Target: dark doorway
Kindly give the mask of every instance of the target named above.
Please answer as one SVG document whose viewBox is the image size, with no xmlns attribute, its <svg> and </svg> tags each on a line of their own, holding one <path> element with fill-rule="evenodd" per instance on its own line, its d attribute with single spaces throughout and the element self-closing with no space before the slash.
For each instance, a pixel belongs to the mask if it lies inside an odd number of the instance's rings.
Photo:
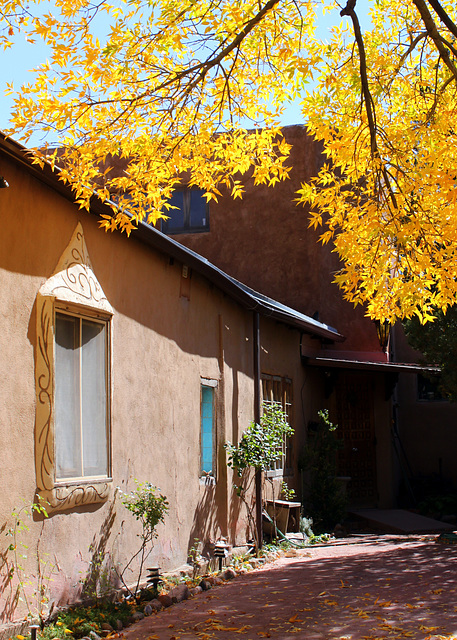
<svg viewBox="0 0 457 640">
<path fill-rule="evenodd" d="M 348 495 L 350 507 L 375 507 L 377 503 L 376 444 L 374 423 L 373 396 L 373 382 L 371 376 L 358 373 L 346 372 L 341 373 L 336 384 L 336 421 L 338 425 L 337 434 L 342 441 L 342 446 L 338 453 L 338 475 L 351 477 L 348 487 Z"/>
</svg>

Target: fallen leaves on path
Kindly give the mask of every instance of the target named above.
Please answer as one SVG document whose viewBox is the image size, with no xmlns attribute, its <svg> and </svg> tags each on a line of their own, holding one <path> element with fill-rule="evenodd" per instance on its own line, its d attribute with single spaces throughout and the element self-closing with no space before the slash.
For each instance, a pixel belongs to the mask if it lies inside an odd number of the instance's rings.
<svg viewBox="0 0 457 640">
<path fill-rule="evenodd" d="M 361 552 L 357 557 L 298 560 L 276 572 L 265 571 L 262 579 L 241 578 L 239 590 L 235 580 L 230 587 L 222 587 L 212 592 L 211 609 L 205 609 L 205 601 L 201 599 L 202 604 L 188 605 L 198 618 L 182 616 L 176 626 L 176 636 L 166 631 L 139 640 L 215 640 L 232 640 L 238 636 L 243 640 L 258 640 L 265 637 L 274 640 L 296 637 L 301 639 L 342 640 L 457 640 L 457 608 L 454 595 L 457 588 L 457 556 L 431 556 L 416 545 L 405 559 L 394 549 L 391 557 L 388 553 L 366 556 Z"/>
</svg>

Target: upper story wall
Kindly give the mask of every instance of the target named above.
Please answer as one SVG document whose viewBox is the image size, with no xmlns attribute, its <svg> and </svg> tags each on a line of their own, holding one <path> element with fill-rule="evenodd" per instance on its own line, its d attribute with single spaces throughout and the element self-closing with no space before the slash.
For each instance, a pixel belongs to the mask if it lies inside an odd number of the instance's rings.
<svg viewBox="0 0 457 640">
<path fill-rule="evenodd" d="M 234 200 L 225 194 L 218 203 L 210 202 L 210 232 L 175 235 L 175 239 L 206 257 L 225 271 L 253 288 L 310 316 L 318 312 L 320 320 L 334 327 L 348 339 L 336 347 L 340 351 L 375 352 L 382 358 L 373 322 L 364 317 L 363 309 L 346 302 L 338 288 L 332 281 L 340 266 L 330 244 L 323 246 L 319 241 L 320 231 L 308 228 L 308 210 L 295 204 L 296 192 L 304 180 L 316 175 L 325 161 L 320 144 L 308 136 L 303 126 L 295 125 L 283 129 L 286 140 L 293 145 L 289 162 L 292 167 L 289 179 L 272 187 L 256 186 L 247 179 L 244 198 Z"/>
</svg>

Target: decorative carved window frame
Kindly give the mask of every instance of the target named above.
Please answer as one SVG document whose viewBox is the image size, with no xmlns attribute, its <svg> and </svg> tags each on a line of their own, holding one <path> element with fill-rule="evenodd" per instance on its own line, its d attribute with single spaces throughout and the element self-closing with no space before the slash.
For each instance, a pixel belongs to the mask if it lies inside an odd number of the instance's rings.
<svg viewBox="0 0 457 640">
<path fill-rule="evenodd" d="M 110 476 L 100 479 L 83 478 L 69 482 L 62 481 L 56 482 L 55 463 L 55 436 L 54 413 L 55 383 L 55 310 L 67 308 L 105 318 L 109 325 L 109 352 L 111 352 L 113 309 L 109 303 L 93 271 L 83 234 L 82 224 L 78 223 L 69 244 L 63 253 L 53 274 L 41 287 L 37 296 L 37 345 L 35 375 L 36 394 L 35 457 L 37 493 L 45 502 L 48 512 L 67 510 L 72 508 L 106 501 L 109 496 L 112 480 Z M 109 411 L 108 426 L 111 435 L 111 419 Z M 110 470 L 111 458 L 110 444 L 108 457 Z M 111 397 L 111 385 L 108 384 L 108 392 Z M 110 372 L 107 380 L 112 380 Z"/>
</svg>

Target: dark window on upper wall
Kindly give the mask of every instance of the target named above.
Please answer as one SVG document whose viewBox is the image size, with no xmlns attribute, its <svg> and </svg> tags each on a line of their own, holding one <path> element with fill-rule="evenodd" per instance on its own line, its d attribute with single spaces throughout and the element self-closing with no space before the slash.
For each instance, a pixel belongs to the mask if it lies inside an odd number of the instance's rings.
<svg viewBox="0 0 457 640">
<path fill-rule="evenodd" d="M 440 377 L 436 376 L 428 377 L 418 373 L 417 378 L 417 383 L 418 401 L 442 401 L 447 399 L 442 395 L 440 389 Z"/>
<path fill-rule="evenodd" d="M 169 235 L 184 233 L 196 233 L 209 231 L 209 206 L 204 195 L 204 191 L 199 189 L 184 189 L 175 191 L 169 203 L 177 208 L 163 212 L 168 216 L 168 220 L 161 220 L 161 231 Z"/>
</svg>

